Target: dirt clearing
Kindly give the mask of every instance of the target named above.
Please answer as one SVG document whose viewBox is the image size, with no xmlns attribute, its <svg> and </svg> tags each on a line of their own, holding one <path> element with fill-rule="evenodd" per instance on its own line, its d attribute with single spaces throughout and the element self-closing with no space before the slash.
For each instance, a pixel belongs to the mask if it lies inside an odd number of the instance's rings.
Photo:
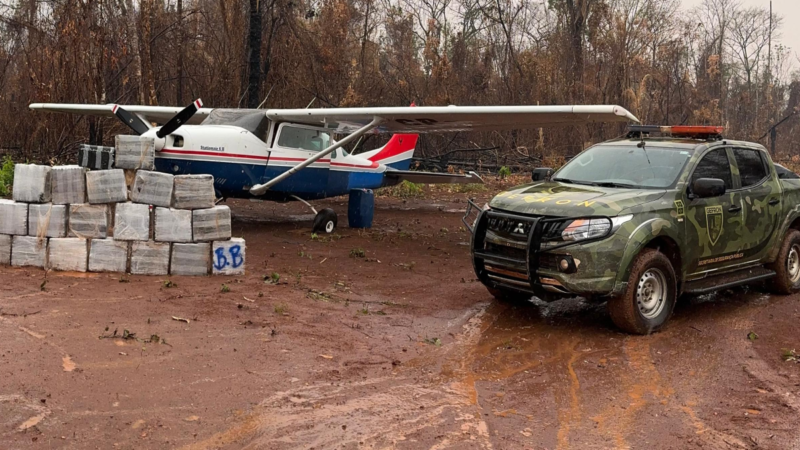
<svg viewBox="0 0 800 450">
<path fill-rule="evenodd" d="M 242 277 L 153 277 L 45 272 L 37 269 L 0 268 L 0 440 L 2 448 L 246 448 L 255 449 L 400 448 L 418 449 L 713 448 L 800 448 L 800 363 L 784 361 L 782 349 L 800 350 L 800 297 L 770 296 L 757 289 L 739 289 L 683 300 L 664 332 L 640 338 L 615 331 L 603 306 L 573 299 L 547 304 L 508 305 L 495 302 L 473 276 L 468 255 L 468 237 L 459 223 L 466 194 L 440 194 L 426 200 L 379 198 L 372 230 L 339 229 L 333 236 L 311 236 L 309 213 L 302 206 L 230 201 L 234 216 L 234 234 L 247 238 L 247 275 Z M 346 202 L 323 202 L 346 216 Z"/>
</svg>

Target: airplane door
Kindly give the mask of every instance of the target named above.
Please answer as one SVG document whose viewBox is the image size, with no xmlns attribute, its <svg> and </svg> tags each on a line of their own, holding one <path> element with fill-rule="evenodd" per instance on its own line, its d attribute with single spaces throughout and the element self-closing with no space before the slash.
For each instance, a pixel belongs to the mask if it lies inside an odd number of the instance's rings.
<svg viewBox="0 0 800 450">
<path fill-rule="evenodd" d="M 297 124 L 283 123 L 279 127 L 269 159 L 264 178 L 265 182 L 288 170 L 330 146 L 332 142 L 330 133 L 322 128 Z M 330 156 L 326 156 L 274 186 L 271 191 L 290 193 L 306 198 L 322 198 L 326 196 L 330 164 Z"/>
</svg>

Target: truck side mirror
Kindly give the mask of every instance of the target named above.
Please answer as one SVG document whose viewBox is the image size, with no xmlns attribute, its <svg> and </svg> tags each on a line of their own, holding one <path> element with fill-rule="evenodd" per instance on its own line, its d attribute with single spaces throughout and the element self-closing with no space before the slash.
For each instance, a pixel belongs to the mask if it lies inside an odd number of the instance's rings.
<svg viewBox="0 0 800 450">
<path fill-rule="evenodd" d="M 531 179 L 535 182 L 538 181 L 542 181 L 549 180 L 554 170 L 550 168 L 537 168 L 532 171 L 532 175 Z"/>
<path fill-rule="evenodd" d="M 704 198 L 717 197 L 723 195 L 726 190 L 724 181 L 722 179 L 712 178 L 698 178 L 692 184 L 692 193 L 699 198 Z"/>
</svg>

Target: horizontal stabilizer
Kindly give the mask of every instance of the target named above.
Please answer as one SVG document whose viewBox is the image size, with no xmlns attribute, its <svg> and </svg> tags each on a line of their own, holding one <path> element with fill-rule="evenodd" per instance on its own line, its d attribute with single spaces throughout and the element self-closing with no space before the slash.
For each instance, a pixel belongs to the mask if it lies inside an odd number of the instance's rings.
<svg viewBox="0 0 800 450">
<path fill-rule="evenodd" d="M 473 172 L 466 174 L 457 174 L 411 171 L 391 170 L 384 173 L 388 179 L 398 180 L 396 182 L 407 181 L 414 183 L 431 184 L 471 184 L 476 183 L 483 184 L 483 181 L 477 173 Z"/>
</svg>

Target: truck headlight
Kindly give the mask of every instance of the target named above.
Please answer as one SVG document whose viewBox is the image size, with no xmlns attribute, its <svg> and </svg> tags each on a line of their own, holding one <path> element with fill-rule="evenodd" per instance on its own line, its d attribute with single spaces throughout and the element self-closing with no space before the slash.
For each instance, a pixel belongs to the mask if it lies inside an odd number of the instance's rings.
<svg viewBox="0 0 800 450">
<path fill-rule="evenodd" d="M 614 233 L 622 224 L 632 219 L 633 215 L 627 215 L 611 218 L 578 219 L 570 222 L 562 232 L 560 237 L 565 241 L 577 241 L 598 238 Z"/>
</svg>

